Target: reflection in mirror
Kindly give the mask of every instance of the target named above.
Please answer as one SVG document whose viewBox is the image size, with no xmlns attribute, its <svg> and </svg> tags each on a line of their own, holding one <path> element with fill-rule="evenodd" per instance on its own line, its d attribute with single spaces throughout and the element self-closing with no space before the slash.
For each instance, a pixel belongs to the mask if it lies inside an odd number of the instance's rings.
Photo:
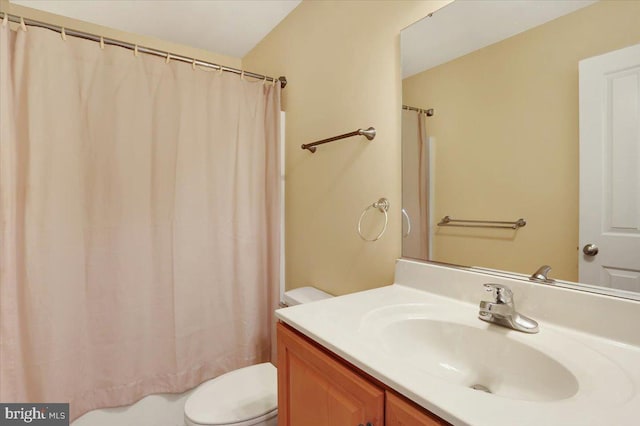
<svg viewBox="0 0 640 426">
<path fill-rule="evenodd" d="M 526 279 L 542 265 L 552 265 L 548 274 L 556 283 L 624 297 L 640 298 L 640 24 L 640 1 L 470 1 L 458 0 L 402 31 L 403 104 L 411 108 L 403 109 L 403 257 L 517 273 Z M 446 215 L 454 219 L 490 221 L 526 221 L 526 226 L 517 229 L 468 226 L 437 226 Z M 416 110 L 434 109 L 432 117 Z"/>
</svg>

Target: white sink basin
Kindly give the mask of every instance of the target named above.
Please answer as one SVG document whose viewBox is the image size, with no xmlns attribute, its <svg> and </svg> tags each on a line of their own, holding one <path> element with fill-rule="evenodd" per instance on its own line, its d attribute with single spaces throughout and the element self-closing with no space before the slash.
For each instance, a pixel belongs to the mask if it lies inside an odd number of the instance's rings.
<svg viewBox="0 0 640 426">
<path fill-rule="evenodd" d="M 482 329 L 466 325 L 421 318 L 416 318 L 393 322 L 379 330 L 384 349 L 401 362 L 410 362 L 418 368 L 448 381 L 503 397 L 517 399 L 539 401 L 549 401 L 569 398 L 578 391 L 578 382 L 572 373 L 556 361 L 538 350 L 505 337 L 505 333 L 496 328 Z"/>
<path fill-rule="evenodd" d="M 604 358 L 575 342 L 550 339 L 544 332 L 537 334 L 527 334 L 481 321 L 472 312 L 457 313 L 437 305 L 419 304 L 403 304 L 374 309 L 362 318 L 360 331 L 376 342 L 383 354 L 397 362 L 455 385 L 477 392 L 484 392 L 499 397 L 525 401 L 548 402 L 572 398 L 580 389 L 580 381 L 568 366 L 570 362 L 561 356 L 563 352 L 574 353 L 577 349 L 588 363 L 595 367 L 619 373 L 618 369 Z"/>
</svg>

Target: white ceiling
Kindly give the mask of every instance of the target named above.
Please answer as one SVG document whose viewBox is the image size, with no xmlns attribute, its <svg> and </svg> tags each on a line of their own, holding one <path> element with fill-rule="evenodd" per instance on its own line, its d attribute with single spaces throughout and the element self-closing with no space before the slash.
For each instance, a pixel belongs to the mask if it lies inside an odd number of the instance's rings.
<svg viewBox="0 0 640 426">
<path fill-rule="evenodd" d="M 457 0 L 435 12 L 432 17 L 425 18 L 402 31 L 401 36 L 403 78 L 405 78 L 492 44 L 594 3 L 595 0 L 461 0 Z"/>
<path fill-rule="evenodd" d="M 150 36 L 203 49 L 209 51 L 234 57 L 241 58 L 246 54 L 298 5 L 301 0 L 10 0 L 13 3 L 121 30 Z"/>
</svg>

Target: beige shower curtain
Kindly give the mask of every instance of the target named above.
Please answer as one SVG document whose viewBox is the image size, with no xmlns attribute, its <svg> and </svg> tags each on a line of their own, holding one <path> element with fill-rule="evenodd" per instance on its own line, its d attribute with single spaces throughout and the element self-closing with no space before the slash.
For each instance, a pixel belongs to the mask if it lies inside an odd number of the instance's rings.
<svg viewBox="0 0 640 426">
<path fill-rule="evenodd" d="M 147 55 L 135 56 L 132 51 L 71 37 L 64 41 L 58 33 L 37 28 L 14 32 L 3 26 L 0 31 L 0 211 L 1 217 L 0 334 L 0 402 L 70 402 L 72 419 L 92 408 L 130 404 L 148 393 L 180 392 L 231 369 L 270 359 L 272 314 L 277 302 L 279 251 L 278 158 L 280 88 L 227 73 L 211 72 Z"/>
<path fill-rule="evenodd" d="M 429 177 L 429 145 L 426 128 L 426 113 L 402 109 L 402 116 L 402 191 L 403 225 L 402 256 L 407 257 L 426 260 L 430 260 L 429 245 L 430 232 L 429 213 L 430 208 L 429 201 L 430 184 Z"/>
</svg>

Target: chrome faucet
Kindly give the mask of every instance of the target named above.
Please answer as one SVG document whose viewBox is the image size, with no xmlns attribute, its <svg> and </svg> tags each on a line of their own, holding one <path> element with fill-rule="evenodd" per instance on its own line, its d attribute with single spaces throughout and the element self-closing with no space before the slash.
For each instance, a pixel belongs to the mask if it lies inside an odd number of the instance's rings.
<svg viewBox="0 0 640 426">
<path fill-rule="evenodd" d="M 491 301 L 481 301 L 479 307 L 479 318 L 482 320 L 527 333 L 537 333 L 539 330 L 538 323 L 532 319 L 518 313 L 515 308 L 512 291 L 506 286 L 500 284 L 488 283 L 484 285 L 486 291 L 491 292 L 493 297 Z"/>
<path fill-rule="evenodd" d="M 530 280 L 540 282 L 550 283 L 554 281 L 553 279 L 549 279 L 547 275 L 549 275 L 548 274 L 552 268 L 548 265 L 543 265 L 535 271 L 529 278 Z"/>
</svg>

